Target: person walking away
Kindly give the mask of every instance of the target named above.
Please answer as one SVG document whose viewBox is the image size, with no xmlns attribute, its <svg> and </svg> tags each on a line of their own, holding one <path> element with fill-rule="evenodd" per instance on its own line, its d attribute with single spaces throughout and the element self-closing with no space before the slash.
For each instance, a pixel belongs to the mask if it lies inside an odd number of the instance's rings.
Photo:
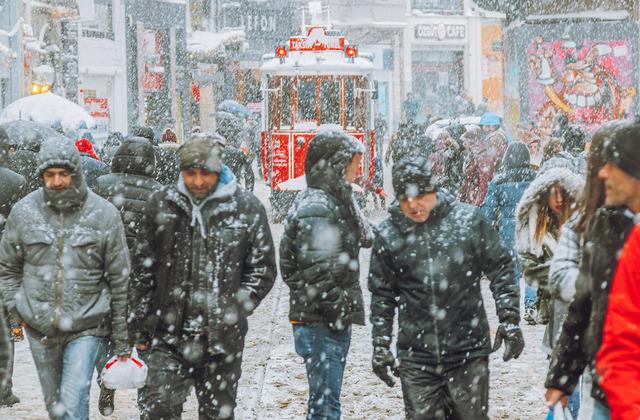
<svg viewBox="0 0 640 420">
<path fill-rule="evenodd" d="M 134 266 L 129 302 L 132 337 L 139 349 L 146 350 L 149 369 L 147 384 L 141 391 L 141 419 L 181 418 L 184 403 L 195 384 L 200 419 L 229 419 L 234 417 L 237 386 L 241 373 L 241 364 L 248 317 L 272 288 L 276 274 L 274 247 L 265 209 L 254 195 L 238 186 L 232 172 L 222 164 L 222 149 L 219 141 L 212 136 L 204 137 L 198 136 L 182 145 L 179 150 L 181 175 L 177 184 L 164 187 L 150 196 L 145 208 L 139 245 L 133 260 Z"/>
<path fill-rule="evenodd" d="M 27 183 L 24 177 L 11 170 L 7 166 L 10 161 L 10 148 L 9 139 L 4 129 L 0 128 L 0 239 L 2 238 L 5 223 L 15 203 L 27 193 Z M 0 308 L 1 315 L 5 321 L 0 329 L 2 341 L 1 345 L 4 352 L 4 336 L 11 336 L 11 339 L 7 341 L 8 345 L 8 368 L 4 371 L 3 382 L 4 385 L 0 386 L 0 406 L 11 406 L 20 402 L 19 398 L 13 394 L 12 387 L 14 344 L 14 340 L 19 340 L 23 339 L 22 328 L 17 322 L 17 320 L 9 320 L 3 304 Z M 8 334 L 14 330 L 17 334 Z"/>
<path fill-rule="evenodd" d="M 596 366 L 600 385 L 605 393 L 610 407 L 612 420 L 636 419 L 640 418 L 640 395 L 637 391 L 640 387 L 640 364 L 638 358 L 640 351 L 640 264 L 640 225 L 637 224 L 631 233 L 619 259 L 609 298 L 605 320 L 602 343 L 596 357 Z M 640 222 L 640 218 L 636 218 L 635 222 Z"/>
<path fill-rule="evenodd" d="M 537 312 L 536 323 L 548 324 L 550 317 L 551 296 L 548 283 L 549 265 L 556 249 L 561 228 L 571 215 L 572 207 L 582 190 L 584 183 L 582 178 L 565 168 L 551 167 L 545 171 L 541 171 L 525 191 L 516 208 L 516 249 L 526 283 L 537 290 L 535 305 Z M 543 348 L 548 355 L 550 352 L 549 328 L 547 329 L 543 343 Z"/>
<path fill-rule="evenodd" d="M 218 132 L 226 141 L 224 142 L 223 163 L 228 166 L 237 178 L 243 180 L 244 186 L 248 191 L 253 191 L 255 181 L 255 177 L 251 164 L 251 160 L 248 154 L 249 150 L 242 145 L 242 137 L 244 133 L 241 119 L 229 113 L 220 111 L 216 114 L 218 117 Z"/>
<path fill-rule="evenodd" d="M 120 132 L 116 131 L 110 133 L 104 145 L 102 159 L 107 165 L 111 165 L 112 160 L 117 150 L 120 146 L 124 140 L 124 136 Z"/>
<path fill-rule="evenodd" d="M 576 283 L 579 273 L 581 256 L 584 245 L 584 236 L 597 211 L 604 203 L 605 194 L 604 189 L 604 182 L 598 177 L 598 173 L 604 164 L 604 154 L 603 149 L 608 130 L 606 126 L 594 133 L 591 150 L 588 155 L 586 181 L 585 186 L 577 201 L 575 210 L 572 216 L 562 227 L 558 244 L 549 268 L 549 288 L 552 300 L 549 325 L 547 325 L 550 348 L 555 348 L 562 326 L 567 316 L 569 305 L 575 295 Z M 579 411 L 586 419 L 591 417 L 590 391 L 591 383 L 591 374 L 586 370 L 582 377 L 581 386 L 578 386 L 569 399 L 569 407 L 576 419 Z"/>
<path fill-rule="evenodd" d="M 429 155 L 429 160 L 432 165 L 433 172 L 437 179 L 438 184 L 445 190 L 454 196 L 457 195 L 461 184 L 463 180 L 463 170 L 464 160 L 463 155 L 464 147 L 461 138 L 466 131 L 462 125 L 455 125 L 448 127 L 440 132 L 436 137 L 434 143 L 434 152 Z"/>
<path fill-rule="evenodd" d="M 525 191 L 536 176 L 535 172 L 530 167 L 530 157 L 528 149 L 523 142 L 513 142 L 508 147 L 500 168 L 489 185 L 487 194 L 481 207 L 481 211 L 499 232 L 501 243 L 509 252 L 513 259 L 516 278 L 516 283 L 520 288 L 520 280 L 522 276 L 521 266 L 517 257 L 515 242 L 515 231 L 516 223 L 515 219 L 516 207 Z M 523 318 L 530 324 L 535 324 L 535 312 L 536 290 L 525 283 L 524 290 L 524 306 L 525 312 Z"/>
<path fill-rule="evenodd" d="M 428 160 L 418 158 L 395 163 L 393 169 L 393 184 L 398 203 L 391 207 L 389 218 L 381 224 L 373 247 L 368 285 L 371 292 L 371 316 L 373 344 L 373 372 L 388 385 L 395 385 L 390 373 L 400 377 L 407 419 L 487 419 L 489 384 L 488 356 L 505 342 L 504 361 L 520 356 L 525 342 L 519 326 L 519 290 L 516 284 L 513 259 L 501 244 L 498 233 L 477 208 L 457 202 L 451 195 L 436 188 Z M 490 330 L 481 292 L 481 280 L 484 274 L 489 279 L 500 323 L 493 348 L 490 341 Z M 390 349 L 396 309 L 398 313 L 397 361 Z"/>
<path fill-rule="evenodd" d="M 159 189 L 163 186 L 151 177 L 155 169 L 155 160 L 153 148 L 146 139 L 129 137 L 121 145 L 114 154 L 112 164 L 112 173 L 102 176 L 97 179 L 96 193 L 110 202 L 119 210 L 124 227 L 129 255 L 135 255 L 135 248 L 141 229 L 142 217 L 147 200 L 153 192 Z M 114 395 L 115 391 L 101 386 L 99 400 L 99 410 L 101 414 L 107 416 L 112 414 L 114 410 Z M 96 363 L 96 369 L 98 373 L 98 378 L 108 360 L 113 356 L 113 342 L 109 338 L 102 343 Z"/>
<path fill-rule="evenodd" d="M 489 184 L 503 156 L 496 155 L 496 150 L 485 142 L 483 138 L 483 131 L 477 127 L 471 127 L 461 138 L 465 148 L 463 169 L 464 177 L 458 193 L 458 197 L 461 202 L 476 206 L 480 206 L 483 202 L 487 192 Z"/>
<path fill-rule="evenodd" d="M 171 128 L 167 128 L 162 132 L 161 141 L 157 148 L 153 146 L 154 152 L 157 156 L 156 161 L 156 171 L 159 175 L 159 182 L 163 185 L 170 185 L 178 181 L 180 170 L 179 157 L 177 151 L 179 145 L 177 142 L 177 136 Z"/>
<path fill-rule="evenodd" d="M 295 350 L 305 363 L 309 388 L 307 419 L 339 419 L 341 415 L 340 395 L 347 355 L 349 350 L 353 325 L 364 325 L 364 306 L 362 292 L 359 285 L 359 251 L 361 247 L 370 247 L 373 239 L 373 231 L 355 202 L 350 184 L 355 180 L 364 150 L 361 144 L 339 130 L 320 132 L 310 141 L 305 162 L 305 174 L 308 187 L 297 196 L 285 222 L 285 230 L 280 246 L 280 269 L 284 281 L 290 289 L 290 303 L 289 318 L 292 324 Z"/>
<path fill-rule="evenodd" d="M 49 416 L 53 419 L 88 419 L 90 382 L 99 345 L 103 337 L 112 336 L 115 342 L 115 354 L 125 361 L 130 352 L 127 340 L 126 304 L 129 270 L 128 254 L 123 226 L 116 208 L 89 190 L 84 179 L 80 155 L 72 141 L 52 137 L 44 142 L 38 157 L 38 173 L 44 185 L 18 202 L 9 215 L 0 246 L 0 283 L 9 314 L 26 324 L 26 330 Z"/>
<path fill-rule="evenodd" d="M 88 139 L 83 138 L 76 141 L 76 147 L 80 153 L 82 168 L 87 185 L 91 190 L 95 191 L 97 184 L 97 180 L 100 176 L 110 173 L 110 167 L 101 161 L 99 157 L 95 152 L 92 144 Z"/>
<path fill-rule="evenodd" d="M 634 217 L 640 210 L 640 124 L 636 122 L 614 121 L 604 125 L 601 130 L 606 130 L 604 151 L 605 161 L 597 176 L 605 183 L 605 205 L 598 210 L 584 238 L 585 245 L 580 262 L 581 271 L 576 284 L 576 292 L 552 355 L 545 385 L 547 389 L 545 399 L 550 407 L 560 401 L 566 402 L 566 397 L 572 394 L 585 367 L 589 365 L 593 373 L 596 353 L 602 343 L 602 332 L 611 282 L 616 269 L 618 256 L 634 225 Z M 610 419 L 606 396 L 595 379 L 592 385 L 591 395 L 594 399 L 593 419 Z"/>
</svg>

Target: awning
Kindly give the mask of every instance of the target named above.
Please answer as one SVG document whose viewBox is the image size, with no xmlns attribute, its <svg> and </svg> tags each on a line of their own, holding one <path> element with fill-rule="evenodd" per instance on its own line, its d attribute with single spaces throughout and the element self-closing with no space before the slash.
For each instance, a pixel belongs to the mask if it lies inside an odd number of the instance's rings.
<svg viewBox="0 0 640 420">
<path fill-rule="evenodd" d="M 198 55 L 215 55 L 224 51 L 225 47 L 233 44 L 244 43 L 245 39 L 245 32 L 241 30 L 229 30 L 231 31 L 215 32 L 195 31 L 189 34 L 187 40 L 187 48 L 190 53 Z"/>
</svg>

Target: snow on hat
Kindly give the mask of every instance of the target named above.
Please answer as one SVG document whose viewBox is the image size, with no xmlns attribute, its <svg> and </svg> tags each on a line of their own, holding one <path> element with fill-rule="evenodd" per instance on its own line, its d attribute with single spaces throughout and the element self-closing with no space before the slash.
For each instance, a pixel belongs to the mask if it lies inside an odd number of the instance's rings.
<svg viewBox="0 0 640 420">
<path fill-rule="evenodd" d="M 178 149 L 178 153 L 180 160 L 180 171 L 193 168 L 201 168 L 211 172 L 221 173 L 222 167 L 222 158 L 223 140 L 218 134 L 212 135 L 203 133 L 199 133 L 194 135 Z"/>
<path fill-rule="evenodd" d="M 501 124 L 501 118 L 496 114 L 492 112 L 485 112 L 481 117 L 479 124 L 481 126 L 500 126 Z"/>
<path fill-rule="evenodd" d="M 426 159 L 422 157 L 407 159 L 401 160 L 393 165 L 392 174 L 392 184 L 397 198 L 401 200 L 410 197 L 412 198 L 422 194 L 436 192 L 437 188 L 432 173 L 432 168 L 430 162 Z"/>
<path fill-rule="evenodd" d="M 640 179 L 640 122 L 630 122 L 622 125 L 615 130 L 610 138 L 605 143 L 604 154 L 607 161 L 613 163 L 625 172 L 637 179 Z"/>
</svg>

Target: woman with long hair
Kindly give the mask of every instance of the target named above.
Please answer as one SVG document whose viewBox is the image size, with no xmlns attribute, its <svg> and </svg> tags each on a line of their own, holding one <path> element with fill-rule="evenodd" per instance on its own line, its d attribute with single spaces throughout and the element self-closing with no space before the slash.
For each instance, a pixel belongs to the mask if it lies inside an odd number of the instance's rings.
<svg viewBox="0 0 640 420">
<path fill-rule="evenodd" d="M 583 178 L 565 167 L 548 167 L 540 172 L 524 193 L 516 209 L 516 248 L 526 282 L 531 286 L 537 288 L 536 308 L 538 312 L 538 322 L 545 324 L 549 323 L 551 296 L 548 282 L 549 266 L 557 247 L 561 228 L 571 216 L 573 206 L 584 185 Z"/>
<path fill-rule="evenodd" d="M 605 194 L 604 187 L 604 181 L 598 178 L 597 173 L 604 165 L 604 157 L 603 150 L 606 137 L 610 132 L 610 128 L 606 125 L 593 134 L 587 160 L 587 170 L 585 186 L 577 201 L 574 213 L 567 223 L 562 227 L 557 249 L 551 262 L 549 273 L 549 287 L 552 299 L 551 314 L 549 323 L 544 338 L 543 344 L 548 353 L 552 350 L 556 343 L 564 321 L 567 317 L 569 305 L 574 296 L 576 289 L 575 285 L 579 275 L 584 237 L 596 212 L 604 203 Z M 583 411 L 588 410 L 589 405 L 585 403 L 589 400 L 590 390 L 584 389 L 590 385 L 591 379 L 589 375 L 584 375 L 582 391 L 579 386 L 569 399 L 569 407 L 575 419 L 581 406 Z M 581 395 L 585 397 L 581 402 Z"/>
</svg>

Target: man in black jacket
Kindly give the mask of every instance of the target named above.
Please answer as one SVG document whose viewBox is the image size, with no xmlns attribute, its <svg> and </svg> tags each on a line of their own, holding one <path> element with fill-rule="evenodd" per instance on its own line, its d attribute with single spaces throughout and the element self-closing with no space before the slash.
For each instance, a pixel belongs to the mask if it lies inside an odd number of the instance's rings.
<svg viewBox="0 0 640 420">
<path fill-rule="evenodd" d="M 290 305 L 289 318 L 292 323 L 296 353 L 305 360 L 309 386 L 307 419 L 340 419 L 340 395 L 344 369 L 351 338 L 351 325 L 364 325 L 364 304 L 359 282 L 359 251 L 361 246 L 370 247 L 374 235 L 353 199 L 350 183 L 355 180 L 364 149 L 357 141 L 338 131 L 327 131 L 316 135 L 309 144 L 305 162 L 305 174 L 308 188 L 298 194 L 286 221 L 285 232 L 280 245 L 280 266 L 283 279 L 290 289 Z"/>
<path fill-rule="evenodd" d="M 0 239 L 2 238 L 5 222 L 11 210 L 17 201 L 19 200 L 28 192 L 26 179 L 6 166 L 10 162 L 9 151 L 10 147 L 8 137 L 4 129 L 0 128 Z M 0 406 L 11 406 L 20 402 L 20 400 L 12 392 L 13 357 L 14 349 L 13 340 L 8 340 L 9 360 L 8 370 L 6 371 L 5 386 L 0 387 Z M 0 327 L 0 334 L 9 336 L 10 325 L 5 323 L 3 327 Z M 0 311 L 4 313 L 3 318 L 8 316 L 4 311 L 4 307 L 0 305 Z M 17 331 L 21 331 L 18 325 L 14 322 Z"/>
<path fill-rule="evenodd" d="M 140 245 L 134 257 L 134 271 L 130 292 L 129 308 L 133 338 L 141 349 L 151 345 L 148 356 L 149 373 L 141 402 L 143 419 L 180 418 L 184 402 L 195 384 L 200 419 L 233 418 L 248 317 L 272 288 L 276 274 L 274 247 L 265 209 L 254 195 L 238 187 L 234 176 L 221 160 L 221 146 L 214 137 L 199 136 L 185 143 L 179 150 L 181 175 L 177 184 L 165 187 L 151 196 L 145 210 Z"/>
<path fill-rule="evenodd" d="M 640 222 L 640 123 L 616 122 L 611 124 L 611 133 L 605 146 L 605 164 L 597 176 L 605 182 L 605 206 L 598 211 L 587 233 L 580 266 L 581 270 L 576 286 L 576 293 L 552 356 L 549 371 L 545 385 L 547 389 L 546 399 L 551 407 L 561 399 L 566 405 L 565 397 L 572 394 L 584 369 L 589 366 L 594 375 L 595 357 L 602 340 L 602 333 L 610 289 L 619 254 L 635 223 Z M 609 413 L 605 394 L 594 379 L 591 395 L 595 399 L 593 419 L 609 419 Z"/>
<path fill-rule="evenodd" d="M 381 224 L 372 254 L 369 282 L 371 294 L 371 321 L 373 325 L 373 369 L 375 374 L 389 386 L 395 385 L 387 369 L 401 378 L 406 414 L 409 419 L 488 419 L 488 356 L 491 351 L 489 325 L 483 305 L 480 283 L 483 273 L 489 278 L 500 322 L 494 345 L 495 352 L 505 340 L 504 361 L 519 357 L 525 342 L 519 327 L 519 292 L 515 278 L 513 262 L 508 252 L 501 244 L 497 232 L 479 210 L 469 205 L 459 203 L 444 192 L 439 192 L 434 184 L 429 163 L 424 157 L 397 162 L 393 168 L 393 184 L 399 203 L 390 209 L 390 218 Z M 390 349 L 395 309 L 398 313 L 397 363 Z"/>
<path fill-rule="evenodd" d="M 145 206 L 149 198 L 153 192 L 159 189 L 163 186 L 151 177 L 156 167 L 153 147 L 146 139 L 138 137 L 127 137 L 112 157 L 112 173 L 101 176 L 96 181 L 96 193 L 111 202 L 120 212 L 124 226 L 130 256 L 135 254 L 135 246 L 141 230 L 141 223 Z M 99 409 L 102 415 L 111 415 L 114 409 L 114 390 L 101 387 L 99 402 Z M 96 367 L 99 377 L 103 367 L 112 355 L 112 344 L 106 340 L 96 361 Z"/>
</svg>

